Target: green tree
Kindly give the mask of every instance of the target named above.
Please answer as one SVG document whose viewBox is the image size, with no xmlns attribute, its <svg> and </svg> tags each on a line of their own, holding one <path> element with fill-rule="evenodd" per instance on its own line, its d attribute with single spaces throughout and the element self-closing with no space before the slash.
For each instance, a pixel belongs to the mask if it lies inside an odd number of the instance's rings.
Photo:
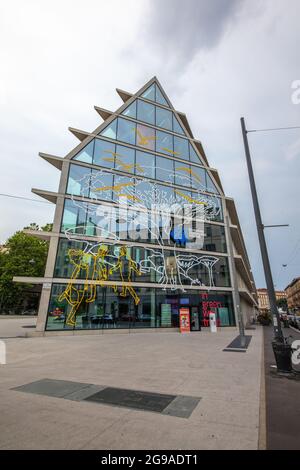
<svg viewBox="0 0 300 470">
<path fill-rule="evenodd" d="M 287 307 L 288 307 L 287 303 L 287 299 L 283 298 L 278 300 L 277 299 L 276 303 L 278 307 L 284 309 L 282 310 L 287 311 Z"/>
<path fill-rule="evenodd" d="M 43 276 L 47 257 L 48 247 L 48 242 L 32 236 L 28 235 L 22 231 L 17 231 L 14 235 L 9 238 L 6 243 L 4 248 L 0 253 L 0 313 L 4 313 L 10 311 L 19 312 L 22 308 L 24 304 L 24 300 L 28 294 L 28 292 L 32 287 L 32 285 L 17 283 L 13 282 L 13 276 Z M 30 224 L 30 228 L 34 226 L 39 231 L 37 224 Z M 51 230 L 50 224 L 47 224 L 47 228 Z"/>
</svg>

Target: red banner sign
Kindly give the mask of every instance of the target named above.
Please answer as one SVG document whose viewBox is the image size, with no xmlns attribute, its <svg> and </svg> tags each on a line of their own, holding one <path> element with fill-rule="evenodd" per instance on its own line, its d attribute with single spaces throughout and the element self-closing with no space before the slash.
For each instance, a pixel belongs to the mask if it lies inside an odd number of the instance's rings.
<svg viewBox="0 0 300 470">
<path fill-rule="evenodd" d="M 185 333 L 190 332 L 190 315 L 189 308 L 181 308 L 179 309 L 180 323 L 180 331 L 181 333 Z"/>
</svg>

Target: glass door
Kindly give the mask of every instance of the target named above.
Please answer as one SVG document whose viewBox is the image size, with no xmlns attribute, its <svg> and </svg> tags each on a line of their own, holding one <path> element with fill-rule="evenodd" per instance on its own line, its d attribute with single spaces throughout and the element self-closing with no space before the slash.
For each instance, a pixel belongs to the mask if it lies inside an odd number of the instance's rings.
<svg viewBox="0 0 300 470">
<path fill-rule="evenodd" d="M 190 317 L 191 331 L 200 331 L 201 329 L 199 315 L 199 310 L 197 306 L 191 306 L 190 309 Z"/>
</svg>

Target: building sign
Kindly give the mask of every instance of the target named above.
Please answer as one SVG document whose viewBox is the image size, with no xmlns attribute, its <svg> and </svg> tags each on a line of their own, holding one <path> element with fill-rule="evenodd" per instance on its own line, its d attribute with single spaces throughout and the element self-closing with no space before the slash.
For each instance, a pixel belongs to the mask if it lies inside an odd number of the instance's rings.
<svg viewBox="0 0 300 470">
<path fill-rule="evenodd" d="M 180 321 L 180 331 L 181 333 L 185 333 L 190 332 L 190 315 L 189 308 L 181 308 L 179 309 Z"/>
</svg>

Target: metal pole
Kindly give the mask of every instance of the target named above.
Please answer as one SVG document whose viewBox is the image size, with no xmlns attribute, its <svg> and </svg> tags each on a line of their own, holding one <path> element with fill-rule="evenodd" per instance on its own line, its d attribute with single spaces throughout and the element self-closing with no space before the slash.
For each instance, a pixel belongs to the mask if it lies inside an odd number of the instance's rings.
<svg viewBox="0 0 300 470">
<path fill-rule="evenodd" d="M 274 333 L 275 339 L 277 342 L 284 343 L 284 337 L 282 332 L 279 314 L 276 303 L 276 299 L 270 264 L 267 249 L 264 233 L 264 227 L 262 223 L 254 176 L 250 154 L 246 128 L 243 116 L 241 119 L 241 123 L 244 145 L 249 177 L 251 191 L 255 215 L 258 235 L 266 282 L 267 286 L 271 312 L 273 321 Z"/>
<path fill-rule="evenodd" d="M 230 225 L 228 216 L 226 216 L 226 222 L 229 246 L 228 248 L 231 260 L 232 280 L 232 286 L 234 290 L 233 294 L 235 303 L 238 323 L 239 328 L 240 342 L 241 347 L 245 347 L 246 343 L 244 324 L 243 318 L 240 306 L 240 297 L 238 287 L 237 276 L 234 258 L 233 243 L 230 231 Z"/>
</svg>

